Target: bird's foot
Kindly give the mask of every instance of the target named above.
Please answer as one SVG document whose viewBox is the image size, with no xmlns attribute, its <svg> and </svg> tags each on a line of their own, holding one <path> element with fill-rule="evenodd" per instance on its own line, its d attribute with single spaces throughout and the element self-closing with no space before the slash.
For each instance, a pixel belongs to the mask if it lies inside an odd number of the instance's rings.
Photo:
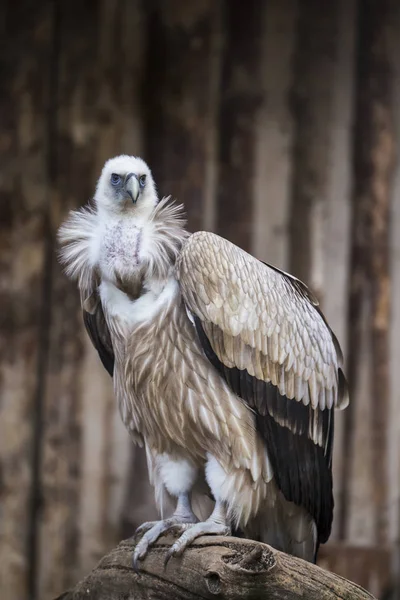
<svg viewBox="0 0 400 600">
<path fill-rule="evenodd" d="M 168 552 L 165 559 L 165 565 L 173 557 L 181 556 L 185 549 L 196 539 L 204 535 L 216 535 L 227 536 L 232 535 L 231 527 L 224 522 L 214 520 L 212 516 L 204 522 L 199 522 L 195 524 L 186 524 L 182 526 L 183 532 L 182 534 L 172 546 Z"/>
<path fill-rule="evenodd" d="M 153 522 L 146 522 L 137 528 L 134 536 L 135 538 L 142 534 L 140 541 L 136 545 L 133 555 L 133 567 L 137 572 L 139 568 L 139 560 L 144 559 L 151 545 L 155 543 L 161 535 L 167 532 L 171 529 L 178 530 L 192 524 L 195 524 L 199 519 L 191 512 L 187 514 L 177 514 L 167 519 Z"/>
</svg>

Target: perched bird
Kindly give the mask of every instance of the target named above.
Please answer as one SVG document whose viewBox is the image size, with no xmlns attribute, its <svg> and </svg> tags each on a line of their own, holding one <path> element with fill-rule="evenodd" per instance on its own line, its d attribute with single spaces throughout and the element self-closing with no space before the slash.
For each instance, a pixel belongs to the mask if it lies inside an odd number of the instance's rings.
<svg viewBox="0 0 400 600">
<path fill-rule="evenodd" d="M 197 537 L 204 534 L 227 535 L 239 529 L 247 537 L 264 541 L 281 550 L 313 562 L 318 548 L 330 535 L 333 511 L 332 482 L 332 456 L 334 408 L 347 406 L 348 394 L 339 344 L 320 311 L 316 299 L 300 280 L 261 262 L 228 241 L 210 232 L 187 233 L 182 208 L 165 198 L 159 201 L 150 169 L 142 159 L 123 155 L 107 161 L 102 171 L 92 205 L 72 212 L 60 229 L 61 259 L 69 276 L 78 282 L 86 328 L 106 369 L 113 377 L 115 394 L 123 420 L 134 440 L 145 447 L 149 472 L 159 502 L 165 490 L 177 500 L 174 516 L 141 526 L 144 533 L 134 552 L 135 565 L 160 535 L 172 527 L 181 527 L 181 535 L 171 548 L 169 556 L 177 556 Z M 193 494 L 201 509 L 203 496 L 198 493 L 205 481 L 216 505 L 204 521 L 199 521 L 192 508 Z"/>
</svg>

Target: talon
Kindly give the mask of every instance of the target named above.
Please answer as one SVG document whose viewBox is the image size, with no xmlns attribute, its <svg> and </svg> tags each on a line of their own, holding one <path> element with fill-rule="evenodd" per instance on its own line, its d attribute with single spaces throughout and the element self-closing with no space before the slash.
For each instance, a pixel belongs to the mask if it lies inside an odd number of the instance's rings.
<svg viewBox="0 0 400 600">
<path fill-rule="evenodd" d="M 132 564 L 133 568 L 136 572 L 139 572 L 139 561 L 143 559 L 146 556 L 149 545 L 149 543 L 145 536 L 144 535 L 138 544 L 137 544 L 133 554 Z"/>
<path fill-rule="evenodd" d="M 139 559 L 135 552 L 133 553 L 132 562 L 132 566 L 135 572 L 138 573 L 139 573 Z"/>
<path fill-rule="evenodd" d="M 135 536 L 143 534 L 141 538 L 136 545 L 133 556 L 133 567 L 137 573 L 139 569 L 139 561 L 145 558 L 150 547 L 165 533 L 173 529 L 177 530 L 178 533 L 182 533 L 188 527 L 192 526 L 192 523 L 188 523 L 188 519 L 197 519 L 194 515 L 175 515 L 170 518 L 162 521 L 150 522 L 145 523 L 136 529 Z"/>
<path fill-rule="evenodd" d="M 190 523 L 186 522 L 184 523 L 174 524 L 169 528 L 168 533 L 171 533 L 176 537 L 180 536 L 189 529 L 193 527 L 196 523 Z"/>
<path fill-rule="evenodd" d="M 166 565 L 172 557 L 180 557 L 189 545 L 202 535 L 231 535 L 231 528 L 224 523 L 217 522 L 211 518 L 205 522 L 194 524 L 187 524 L 181 529 L 185 530 L 175 543 L 171 547 L 166 556 L 164 564 Z"/>
<path fill-rule="evenodd" d="M 164 563 L 164 568 L 166 568 L 169 562 L 174 556 L 173 545 L 167 552 L 165 556 Z"/>
<path fill-rule="evenodd" d="M 157 523 L 157 521 L 153 521 L 155 522 L 146 522 L 139 526 L 138 526 L 133 535 L 133 539 L 136 540 L 142 537 L 145 533 L 153 528 Z"/>
</svg>

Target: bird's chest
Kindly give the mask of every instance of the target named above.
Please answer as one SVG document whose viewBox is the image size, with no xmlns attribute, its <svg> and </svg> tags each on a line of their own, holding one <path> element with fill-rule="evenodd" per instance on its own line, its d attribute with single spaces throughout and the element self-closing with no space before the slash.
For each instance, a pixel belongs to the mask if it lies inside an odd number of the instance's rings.
<svg viewBox="0 0 400 600">
<path fill-rule="evenodd" d="M 183 318 L 179 304 L 172 296 L 176 293 L 172 290 L 168 299 L 169 309 L 159 311 L 149 319 L 142 319 L 130 329 L 129 342 L 123 344 L 118 360 L 118 367 L 114 383 L 122 417 L 129 430 L 141 432 L 150 445 L 159 452 L 173 452 L 173 448 L 188 445 L 188 440 L 194 437 L 188 425 L 189 414 L 186 404 L 186 386 L 194 376 L 194 359 L 188 345 L 192 340 L 188 339 L 186 327 L 181 327 Z M 141 304 L 145 296 L 137 301 L 138 311 L 144 310 Z M 171 287 L 177 290 L 176 282 Z M 202 453 L 197 447 L 197 455 Z M 127 377 L 118 373 L 129 374 Z"/>
<path fill-rule="evenodd" d="M 105 278 L 117 284 L 131 296 L 138 297 L 142 285 L 140 271 L 140 259 L 141 245 L 143 233 L 141 228 L 137 225 L 131 223 L 127 224 L 122 221 L 118 221 L 105 227 L 100 247 L 100 267 Z"/>
</svg>

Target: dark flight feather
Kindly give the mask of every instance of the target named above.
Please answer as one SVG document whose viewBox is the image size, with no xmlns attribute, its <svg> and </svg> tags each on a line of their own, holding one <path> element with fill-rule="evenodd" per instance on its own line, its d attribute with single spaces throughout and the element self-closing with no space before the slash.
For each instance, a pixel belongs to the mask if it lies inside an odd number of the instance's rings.
<svg viewBox="0 0 400 600">
<path fill-rule="evenodd" d="M 100 357 L 102 364 L 110 375 L 113 376 L 114 366 L 114 356 L 110 334 L 108 329 L 100 302 L 99 302 L 94 313 L 92 314 L 83 309 L 83 318 L 86 329 L 91 340 Z"/>
<path fill-rule="evenodd" d="M 199 318 L 193 315 L 198 336 L 206 356 L 226 381 L 234 393 L 241 397 L 255 412 L 257 429 L 264 440 L 273 469 L 276 482 L 286 499 L 304 507 L 315 520 L 317 527 L 319 543 L 324 543 L 330 536 L 333 514 L 332 474 L 331 469 L 332 455 L 334 412 L 328 409 L 322 411 L 303 404 L 280 394 L 278 388 L 270 382 L 262 381 L 252 376 L 245 370 L 227 367 L 221 362 L 213 350 Z M 319 426 L 322 430 L 322 447 L 314 443 L 308 436 L 310 422 L 314 417 L 315 410 L 318 414 Z"/>
</svg>

